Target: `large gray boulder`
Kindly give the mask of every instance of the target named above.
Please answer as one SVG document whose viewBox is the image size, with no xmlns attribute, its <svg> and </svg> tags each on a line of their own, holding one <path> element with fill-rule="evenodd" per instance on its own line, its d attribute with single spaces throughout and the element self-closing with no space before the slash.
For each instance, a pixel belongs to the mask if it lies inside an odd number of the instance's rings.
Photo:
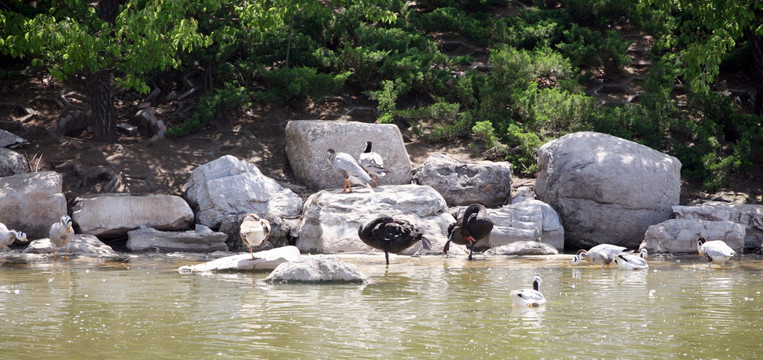
<svg viewBox="0 0 763 360">
<path fill-rule="evenodd" d="M 292 169 L 296 177 L 307 186 L 313 189 L 333 189 L 340 188 L 343 180 L 331 167 L 327 159 L 327 149 L 333 149 L 338 152 L 345 152 L 357 159 L 359 154 L 365 149 L 367 140 L 373 142 L 373 151 L 378 153 L 382 156 L 385 165 L 391 172 L 379 180 L 379 184 L 410 184 L 412 167 L 398 127 L 393 124 L 373 124 L 354 122 L 322 121 L 318 120 L 289 121 L 286 127 L 286 152 Z"/>
<path fill-rule="evenodd" d="M 100 257 L 115 257 L 119 255 L 109 246 L 100 241 L 97 237 L 87 234 L 75 234 L 69 246 L 68 251 L 69 255 L 76 255 Z M 26 254 L 53 254 L 53 249 L 50 241 L 48 237 L 32 241 L 22 252 Z M 58 247 L 55 254 L 59 257 L 63 257 L 66 252 L 66 247 Z"/>
<path fill-rule="evenodd" d="M 479 203 L 489 207 L 501 206 L 510 195 L 511 187 L 511 165 L 507 162 L 501 162 L 483 161 L 471 163 L 460 162 L 444 154 L 438 153 L 427 158 L 421 166 L 417 168 L 415 178 L 418 184 L 430 186 L 442 194 L 449 206 Z"/>
<path fill-rule="evenodd" d="M 4 223 L 9 229 L 14 229 L 26 232 L 30 239 L 48 238 L 50 226 L 59 220 L 62 216 L 67 214 L 67 205 L 65 197 L 62 191 L 62 176 L 54 171 L 25 173 L 0 178 L 0 222 Z"/>
<path fill-rule="evenodd" d="M 29 165 L 27 159 L 16 151 L 11 150 L 4 148 L 0 148 L 0 177 L 4 177 L 14 175 L 26 173 L 29 171 Z"/>
<path fill-rule="evenodd" d="M 386 215 L 407 220 L 417 227 L 432 244 L 432 250 L 440 252 L 447 238 L 447 226 L 456 221 L 447 211 L 445 201 L 439 193 L 430 186 L 408 185 L 386 185 L 371 189 L 359 189 L 351 193 L 342 193 L 338 190 L 328 191 L 321 191 L 310 196 L 305 203 L 302 220 L 297 231 L 296 246 L 304 253 L 321 253 L 325 254 L 346 253 L 375 253 L 379 251 L 364 244 L 358 237 L 358 229 L 366 222 L 381 215 Z M 423 249 L 420 242 L 401 253 L 409 255 Z M 456 254 L 466 253 L 463 247 L 454 247 L 452 252 Z"/>
<path fill-rule="evenodd" d="M 536 180 L 535 189 L 538 199 L 549 204 L 559 213 L 564 227 L 567 246 L 574 248 L 587 248 L 602 243 L 610 243 L 631 248 L 638 247 L 648 226 L 670 219 L 673 205 L 678 205 L 680 193 L 680 175 L 681 163 L 675 158 L 631 141 L 604 134 L 592 132 L 578 132 L 566 135 L 543 145 L 538 152 L 539 175 Z"/>
<path fill-rule="evenodd" d="M 228 236 L 223 233 L 213 231 L 207 227 L 202 225 L 197 225 L 195 230 L 191 230 L 179 232 L 174 232 L 162 231 L 151 228 L 143 227 L 139 229 L 128 232 L 128 239 L 126 246 L 129 250 L 135 252 L 150 251 L 173 252 L 179 251 L 186 252 L 199 252 L 203 253 L 208 252 L 223 251 L 227 250 L 226 240 Z"/>
<path fill-rule="evenodd" d="M 674 206 L 673 210 L 677 219 L 696 219 L 714 221 L 731 221 L 742 225 L 745 229 L 744 248 L 744 252 L 749 253 L 759 253 L 763 244 L 763 205 L 738 204 L 714 201 L 710 201 L 698 205 L 686 206 Z"/>
<path fill-rule="evenodd" d="M 279 248 L 258 252 L 255 259 L 248 253 L 229 256 L 217 259 L 200 264 L 183 266 L 177 270 L 181 273 L 201 273 L 232 270 L 273 270 L 279 265 L 286 262 L 295 261 L 301 257 L 299 250 L 293 246 L 285 246 Z"/>
<path fill-rule="evenodd" d="M 370 281 L 368 277 L 360 271 L 356 265 L 346 263 L 341 261 L 335 256 L 329 256 L 322 255 L 318 256 L 303 256 L 294 261 L 284 263 L 279 265 L 268 275 L 264 281 L 270 283 L 356 283 L 365 284 Z"/>
<path fill-rule="evenodd" d="M 194 220 L 193 212 L 185 200 L 177 196 L 156 194 L 152 195 L 109 194 L 78 197 L 72 215 L 72 219 L 79 227 L 79 233 L 90 234 L 104 238 L 125 237 L 128 231 L 144 226 L 151 227 L 159 230 L 172 231 L 185 230 L 190 228 Z"/>
<path fill-rule="evenodd" d="M 545 244 L 559 251 L 564 251 L 564 229 L 556 212 L 550 205 L 538 200 L 528 200 L 521 202 L 504 206 L 500 208 L 487 210 L 494 223 L 494 227 L 488 239 L 491 248 L 518 242 L 534 241 Z"/>
<path fill-rule="evenodd" d="M 671 219 L 649 227 L 639 248 L 646 248 L 650 254 L 669 254 L 698 253 L 697 242 L 700 237 L 710 240 L 723 240 L 731 248 L 740 254 L 745 244 L 745 226 L 729 221 L 715 221 L 695 219 Z"/>
<path fill-rule="evenodd" d="M 229 214 L 238 214 L 252 212 L 262 215 L 267 214 L 288 218 L 297 218 L 302 208 L 302 200 L 292 191 L 283 187 L 274 180 L 262 174 L 260 170 L 254 165 L 230 155 L 226 155 L 194 169 L 186 185 L 186 198 L 196 214 L 196 222 L 214 229 L 219 228 L 224 217 Z"/>
</svg>

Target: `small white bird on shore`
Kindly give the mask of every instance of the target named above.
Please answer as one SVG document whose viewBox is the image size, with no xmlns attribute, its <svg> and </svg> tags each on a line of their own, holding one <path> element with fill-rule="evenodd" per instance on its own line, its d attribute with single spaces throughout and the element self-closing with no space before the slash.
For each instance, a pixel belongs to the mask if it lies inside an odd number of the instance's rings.
<svg viewBox="0 0 763 360">
<path fill-rule="evenodd" d="M 50 226 L 49 239 L 50 240 L 54 255 L 54 262 L 57 258 L 56 248 L 60 247 L 65 247 L 65 259 L 68 260 L 68 252 L 69 246 L 74 236 L 74 231 L 72 227 L 72 219 L 67 215 L 63 215 L 59 221 Z"/>
<path fill-rule="evenodd" d="M 704 237 L 700 237 L 697 243 L 697 247 L 700 257 L 705 256 L 710 263 L 716 263 L 723 266 L 725 262 L 735 255 L 737 253 L 732 249 L 722 240 L 717 240 L 707 241 Z"/>
<path fill-rule="evenodd" d="M 253 247 L 261 247 L 270 235 L 271 227 L 269 221 L 260 217 L 254 213 L 250 213 L 245 216 L 240 226 L 240 237 L 243 243 L 248 246 L 252 259 L 257 259 L 253 254 Z"/>
<path fill-rule="evenodd" d="M 20 231 L 14 230 L 9 230 L 5 224 L 0 223 L 0 251 L 6 247 L 11 245 L 16 239 L 23 242 L 28 242 L 27 237 L 25 233 Z"/>
</svg>

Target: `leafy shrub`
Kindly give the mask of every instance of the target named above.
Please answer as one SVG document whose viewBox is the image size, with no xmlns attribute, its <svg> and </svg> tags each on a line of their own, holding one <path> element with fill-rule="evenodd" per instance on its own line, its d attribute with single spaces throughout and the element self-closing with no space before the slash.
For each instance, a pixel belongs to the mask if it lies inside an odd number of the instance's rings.
<svg viewBox="0 0 763 360">
<path fill-rule="evenodd" d="M 537 173 L 538 169 L 537 160 L 537 152 L 543 143 L 536 133 L 523 131 L 517 124 L 511 123 L 508 128 L 507 133 L 507 144 L 510 149 L 506 159 L 507 161 L 511 162 L 515 170 L 524 175 L 531 176 Z"/>
<path fill-rule="evenodd" d="M 262 73 L 265 81 L 269 88 L 267 91 L 255 93 L 255 99 L 264 103 L 285 104 L 289 101 L 295 99 L 303 99 L 307 97 L 318 98 L 326 96 L 338 92 L 343 86 L 350 73 L 328 74 L 318 73 L 315 68 L 299 67 L 293 68 L 285 68 Z"/>
<path fill-rule="evenodd" d="M 564 37 L 564 41 L 556 45 L 558 49 L 569 57 L 573 65 L 577 67 L 600 66 L 606 65 L 616 67 L 629 63 L 630 59 L 627 55 L 626 52 L 630 42 L 614 31 L 607 31 L 604 35 L 602 32 L 583 27 L 576 24 L 572 24 L 571 29 L 563 31 Z"/>
</svg>

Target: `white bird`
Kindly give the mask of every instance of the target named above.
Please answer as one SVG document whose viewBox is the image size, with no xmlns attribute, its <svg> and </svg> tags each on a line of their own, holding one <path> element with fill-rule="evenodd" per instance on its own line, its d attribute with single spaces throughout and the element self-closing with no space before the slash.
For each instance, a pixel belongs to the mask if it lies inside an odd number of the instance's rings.
<svg viewBox="0 0 763 360">
<path fill-rule="evenodd" d="M 374 177 L 374 186 L 378 185 L 379 177 L 383 177 L 391 171 L 384 165 L 383 159 L 380 154 L 372 151 L 372 142 L 368 140 L 364 151 L 360 153 L 358 160 L 359 164 L 369 175 Z"/>
<path fill-rule="evenodd" d="M 344 181 L 342 192 L 349 191 L 347 192 L 352 192 L 352 183 L 363 185 L 370 188 L 373 181 L 369 175 L 356 161 L 352 156 L 346 153 L 336 152 L 332 149 L 328 149 L 327 152 L 328 160 L 334 170 L 343 177 Z"/>
<path fill-rule="evenodd" d="M 648 265 L 646 261 L 648 254 L 646 249 L 642 249 L 638 255 L 631 253 L 620 253 L 615 256 L 614 260 L 617 265 L 619 269 L 628 270 L 637 270 L 648 269 Z"/>
<path fill-rule="evenodd" d="M 7 246 L 9 246 L 16 240 L 27 242 L 27 237 L 25 233 L 20 231 L 12 230 L 8 229 L 4 223 L 0 223 L 0 250 L 4 249 Z"/>
<path fill-rule="evenodd" d="M 57 258 L 56 249 L 59 247 L 65 246 L 65 259 L 68 259 L 68 248 L 74 236 L 74 231 L 72 227 L 72 219 L 67 215 L 63 215 L 59 221 L 50 226 L 49 239 L 53 248 L 54 258 L 54 262 Z"/>
<path fill-rule="evenodd" d="M 515 305 L 525 307 L 536 307 L 546 304 L 546 299 L 540 291 L 540 284 L 542 281 L 541 275 L 535 275 L 533 282 L 533 289 L 511 290 L 510 295 Z"/>
<path fill-rule="evenodd" d="M 252 259 L 256 259 L 253 254 L 253 246 L 261 247 L 268 238 L 270 234 L 271 227 L 269 221 L 261 218 L 257 214 L 250 213 L 245 216 L 240 226 L 240 237 L 243 243 L 247 245 L 252 256 Z"/>
<path fill-rule="evenodd" d="M 732 249 L 722 240 L 716 240 L 708 241 L 704 238 L 700 237 L 697 243 L 697 247 L 700 257 L 705 256 L 710 263 L 719 263 L 722 267 L 724 263 L 737 253 Z"/>
<path fill-rule="evenodd" d="M 595 264 L 600 264 L 603 268 L 611 263 L 616 255 L 627 250 L 625 247 L 608 244 L 599 244 L 588 250 L 579 250 L 572 260 L 573 265 L 577 265 L 584 259 Z"/>
</svg>

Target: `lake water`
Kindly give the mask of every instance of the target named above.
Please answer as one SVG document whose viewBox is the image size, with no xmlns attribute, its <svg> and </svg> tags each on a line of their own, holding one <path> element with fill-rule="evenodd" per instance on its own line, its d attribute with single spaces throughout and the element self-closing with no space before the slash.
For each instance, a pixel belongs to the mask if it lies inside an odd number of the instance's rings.
<svg viewBox="0 0 763 360">
<path fill-rule="evenodd" d="M 0 267 L 0 359 L 108 358 L 113 359 L 328 359 L 386 358 L 391 359 L 554 358 L 693 358 L 756 358 L 763 354 L 763 301 L 763 259 L 748 256 L 731 260 L 724 269 L 710 268 L 697 257 L 650 259 L 650 270 L 633 272 L 595 266 L 572 267 L 569 256 L 521 258 L 511 257 L 482 258 L 470 262 L 463 258 L 391 256 L 388 268 L 382 256 L 348 256 L 341 259 L 357 265 L 373 282 L 367 285 L 269 285 L 262 282 L 268 272 L 199 274 L 179 274 L 177 267 L 202 261 L 165 257 L 106 262 L 75 258 L 67 262 L 3 263 Z M 509 294 L 512 289 L 529 288 L 535 273 L 543 275 L 542 291 L 549 302 L 540 309 L 513 308 Z"/>
</svg>

